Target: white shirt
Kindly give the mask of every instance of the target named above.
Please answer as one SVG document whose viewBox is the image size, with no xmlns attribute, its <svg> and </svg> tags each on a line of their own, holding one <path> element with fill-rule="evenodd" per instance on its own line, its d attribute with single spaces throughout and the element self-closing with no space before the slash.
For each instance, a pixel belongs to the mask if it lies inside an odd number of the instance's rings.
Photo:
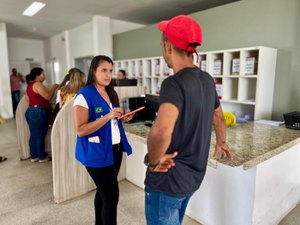
<svg viewBox="0 0 300 225">
<path fill-rule="evenodd" d="M 119 126 L 118 128 L 118 123 L 117 119 L 112 119 L 111 121 L 111 125 L 112 143 L 113 145 L 118 144 L 119 144 L 121 140 Z M 74 101 L 73 107 L 78 105 L 83 107 L 89 109 L 88 105 L 83 95 L 81 94 L 79 95 L 77 95 Z M 110 108 L 112 109 L 112 103 L 109 104 Z"/>
<path fill-rule="evenodd" d="M 57 104 L 61 102 L 61 96 L 60 95 L 61 91 L 62 90 L 58 89 L 56 95 L 56 104 Z M 65 85 L 66 86 L 69 82 L 68 80 Z"/>
</svg>

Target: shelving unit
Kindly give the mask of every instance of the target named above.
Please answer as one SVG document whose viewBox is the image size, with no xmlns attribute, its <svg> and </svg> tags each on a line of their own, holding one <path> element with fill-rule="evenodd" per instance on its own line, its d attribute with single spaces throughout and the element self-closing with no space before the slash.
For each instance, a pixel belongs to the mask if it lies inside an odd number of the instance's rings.
<svg viewBox="0 0 300 225">
<path fill-rule="evenodd" d="M 173 74 L 172 69 L 168 68 L 163 58 L 164 57 L 153 57 L 149 58 L 145 58 L 125 60 L 115 61 L 114 64 L 114 77 L 116 77 L 117 72 L 119 69 L 123 69 L 126 71 L 128 79 L 134 79 L 132 78 L 138 79 L 138 86 L 146 86 L 146 93 L 159 94 L 162 81 L 168 76 Z"/>
<path fill-rule="evenodd" d="M 203 52 L 198 53 L 198 62 L 196 57 L 194 57 L 194 63 L 204 71 L 207 71 L 215 80 L 222 106 L 224 111 L 228 111 L 237 114 L 249 114 L 254 120 L 261 119 L 271 119 L 276 62 L 277 50 L 272 48 L 258 46 L 260 47 L 254 47 Z M 138 85 L 146 86 L 146 93 L 155 94 L 159 94 L 162 81 L 167 77 L 173 74 L 172 69 L 168 68 L 162 56 L 156 57 L 144 58 L 115 61 L 114 68 L 115 76 L 119 68 L 127 71 L 128 78 L 134 78 L 138 79 Z"/>
</svg>

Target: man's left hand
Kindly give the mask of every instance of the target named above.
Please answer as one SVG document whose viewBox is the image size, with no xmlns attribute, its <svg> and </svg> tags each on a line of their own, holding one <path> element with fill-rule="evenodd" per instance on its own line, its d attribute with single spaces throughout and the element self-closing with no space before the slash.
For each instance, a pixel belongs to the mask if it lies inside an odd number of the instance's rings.
<svg viewBox="0 0 300 225">
<path fill-rule="evenodd" d="M 179 154 L 176 152 L 172 152 L 174 153 L 164 154 L 164 155 L 159 161 L 158 165 L 154 168 L 149 167 L 150 171 L 155 172 L 168 172 L 170 168 L 175 166 L 174 158 Z"/>
<path fill-rule="evenodd" d="M 220 157 L 217 156 L 221 155 L 221 158 L 223 158 L 225 153 L 227 158 L 230 158 L 228 159 L 233 160 L 233 153 L 231 149 L 230 149 L 226 143 L 225 143 L 218 145 L 218 144 L 216 145 L 215 150 L 213 157 L 214 160 L 216 160 Z"/>
</svg>

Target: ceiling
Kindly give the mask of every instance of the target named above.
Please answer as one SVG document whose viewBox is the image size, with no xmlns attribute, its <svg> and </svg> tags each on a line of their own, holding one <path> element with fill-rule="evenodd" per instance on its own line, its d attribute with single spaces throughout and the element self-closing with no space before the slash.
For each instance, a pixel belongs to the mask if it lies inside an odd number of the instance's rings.
<svg viewBox="0 0 300 225">
<path fill-rule="evenodd" d="M 168 19 L 179 14 L 188 14 L 233 2 L 239 0 L 39 0 L 46 3 L 45 7 L 33 17 L 22 16 L 23 10 L 31 4 L 35 0 L 0 0 L 0 22 L 6 22 L 7 32 L 9 37 L 15 37 L 41 39 L 47 38 L 57 34 L 65 30 L 71 29 L 78 26 L 86 23 L 92 20 L 93 15 L 101 15 L 114 19 L 146 25 L 152 24 L 164 19 Z"/>
</svg>

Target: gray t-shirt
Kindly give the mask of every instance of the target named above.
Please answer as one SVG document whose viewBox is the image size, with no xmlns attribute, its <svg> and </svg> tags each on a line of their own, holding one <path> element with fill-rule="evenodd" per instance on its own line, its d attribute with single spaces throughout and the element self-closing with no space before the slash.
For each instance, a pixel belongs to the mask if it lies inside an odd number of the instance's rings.
<svg viewBox="0 0 300 225">
<path fill-rule="evenodd" d="M 212 127 L 214 111 L 220 104 L 219 100 L 216 93 L 215 84 L 213 78 L 207 73 L 202 71 L 198 68 L 185 68 L 164 80 L 161 87 L 160 98 L 160 104 L 165 103 L 172 103 L 178 108 L 179 114 L 174 129 L 170 145 L 167 151 L 169 153 L 177 151 L 178 155 L 175 159 L 176 165 L 166 173 L 157 173 L 147 170 L 145 182 L 146 187 L 154 191 L 163 192 L 179 196 L 196 191 L 199 187 L 205 175 L 210 145 Z"/>
</svg>

